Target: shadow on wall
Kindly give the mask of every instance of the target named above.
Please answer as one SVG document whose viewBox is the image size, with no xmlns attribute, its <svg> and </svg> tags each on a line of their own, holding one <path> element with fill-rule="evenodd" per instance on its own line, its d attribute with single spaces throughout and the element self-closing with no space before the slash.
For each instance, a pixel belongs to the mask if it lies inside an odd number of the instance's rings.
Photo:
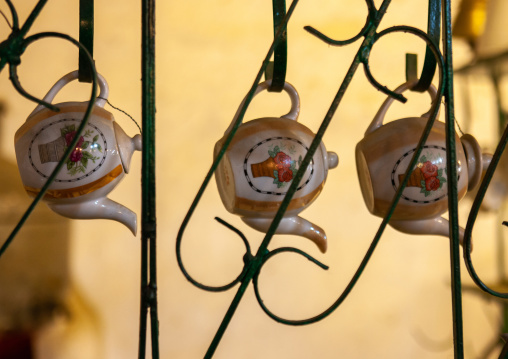
<svg viewBox="0 0 508 359">
<path fill-rule="evenodd" d="M 69 335 L 87 336 L 96 343 L 90 343 L 92 347 L 97 347 L 97 318 L 70 282 L 70 220 L 56 215 L 45 204 L 40 204 L 36 208 L 9 247 L 0 258 L 0 359 L 59 358 L 66 351 L 56 347 L 69 339 Z M 32 201 L 23 188 L 16 164 L 0 152 L 0 245 L 4 242 Z M 7 112 L 6 105 L 0 100 L 0 128 Z"/>
</svg>

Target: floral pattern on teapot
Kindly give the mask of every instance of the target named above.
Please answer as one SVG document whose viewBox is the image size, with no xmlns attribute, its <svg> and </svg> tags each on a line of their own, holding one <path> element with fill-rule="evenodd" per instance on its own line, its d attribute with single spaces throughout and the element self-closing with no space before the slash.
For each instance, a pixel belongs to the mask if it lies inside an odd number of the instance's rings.
<svg viewBox="0 0 508 359">
<path fill-rule="evenodd" d="M 308 149 L 300 140 L 288 137 L 273 137 L 264 140 L 258 143 L 248 151 L 244 161 L 244 174 L 251 188 L 257 192 L 267 194 L 284 195 L 297 172 L 303 159 Z M 313 170 L 306 172 L 301 184 L 296 191 L 300 191 L 304 187 L 311 181 Z"/>
<path fill-rule="evenodd" d="M 446 148 L 438 146 L 431 146 L 425 145 L 415 167 L 411 172 L 406 187 L 403 192 L 402 197 L 407 200 L 416 203 L 426 204 L 434 201 L 438 201 L 447 195 L 447 186 L 444 184 L 447 182 L 446 165 Z M 393 189 L 396 191 L 403 180 L 406 171 L 413 154 L 416 150 L 416 148 L 405 153 L 396 163 L 391 174 L 391 181 Z"/>
<path fill-rule="evenodd" d="M 66 118 L 51 123 L 43 127 L 35 134 L 30 142 L 29 153 L 30 163 L 36 172 L 45 178 L 48 178 L 55 166 L 62 158 L 65 152 L 76 135 L 76 129 L 79 125 L 79 120 Z M 98 127 L 89 122 L 79 139 L 75 148 L 65 162 L 65 167 L 67 171 L 60 171 L 55 181 L 58 182 L 74 182 L 82 180 L 86 178 L 99 169 L 104 163 L 106 159 L 108 151 L 108 147 L 106 137 Z M 56 134 L 61 135 L 55 139 Z"/>
</svg>

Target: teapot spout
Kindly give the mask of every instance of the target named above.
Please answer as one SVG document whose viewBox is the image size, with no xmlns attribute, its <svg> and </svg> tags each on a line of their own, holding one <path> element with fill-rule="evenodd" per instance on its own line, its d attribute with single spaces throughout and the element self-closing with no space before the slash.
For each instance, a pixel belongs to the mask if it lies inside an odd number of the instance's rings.
<svg viewBox="0 0 508 359">
<path fill-rule="evenodd" d="M 395 229 L 401 232 L 409 234 L 426 235 L 439 235 L 449 237 L 449 221 L 442 217 L 436 217 L 431 219 L 419 220 L 390 220 L 389 225 Z M 461 245 L 463 245 L 464 237 L 464 229 L 461 227 L 459 227 L 459 240 Z M 471 242 L 471 252 L 473 246 Z"/>
<path fill-rule="evenodd" d="M 323 229 L 298 216 L 292 217 L 284 217 L 279 224 L 275 233 L 276 234 L 290 234 L 304 237 L 309 239 L 317 245 L 321 252 L 325 253 L 327 249 L 327 238 Z M 268 230 L 273 220 L 272 218 L 258 218 L 242 217 L 241 219 L 249 226 L 261 232 L 266 233 Z"/>
<path fill-rule="evenodd" d="M 129 209 L 118 203 L 107 198 L 102 198 L 98 199 L 92 200 L 86 202 L 76 203 L 47 203 L 50 209 L 59 214 L 65 217 L 73 219 L 110 219 L 124 224 L 133 234 L 135 237 L 137 230 L 137 215 Z"/>
</svg>

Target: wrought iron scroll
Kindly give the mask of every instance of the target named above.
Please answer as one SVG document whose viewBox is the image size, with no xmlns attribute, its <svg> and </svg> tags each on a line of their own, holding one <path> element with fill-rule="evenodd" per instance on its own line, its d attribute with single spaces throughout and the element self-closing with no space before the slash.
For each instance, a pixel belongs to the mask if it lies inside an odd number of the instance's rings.
<svg viewBox="0 0 508 359">
<path fill-rule="evenodd" d="M 19 26 L 18 14 L 10 0 L 5 0 L 8 5 L 11 12 L 12 20 L 12 31 L 7 40 L 0 43 L 0 72 L 8 63 L 10 78 L 12 83 L 16 90 L 24 97 L 32 101 L 42 105 L 54 111 L 59 112 L 58 108 L 35 97 L 26 92 L 22 87 L 18 79 L 17 72 L 17 68 L 21 63 L 21 56 L 29 45 L 35 41 L 47 38 L 58 38 L 69 41 L 85 53 L 89 61 L 89 65 L 93 72 L 91 95 L 82 121 L 77 130 L 77 133 L 82 133 L 89 119 L 97 93 L 97 73 L 91 56 L 83 45 L 68 35 L 54 32 L 44 32 L 25 37 L 42 9 L 48 0 L 40 0 L 36 5 L 21 28 Z M 42 198 L 69 156 L 79 140 L 79 136 L 75 136 L 59 162 L 38 194 L 34 199 L 22 217 L 9 236 L 0 248 L 0 257 L 6 250 L 13 240 L 36 206 Z"/>
<path fill-rule="evenodd" d="M 464 235 L 464 242 L 463 255 L 467 269 L 472 279 L 479 289 L 493 296 L 504 299 L 508 299 L 508 293 L 502 293 L 491 288 L 482 281 L 474 267 L 471 255 L 472 241 L 472 234 L 477 217 L 480 211 L 483 200 L 495 173 L 497 167 L 508 142 L 508 128 L 506 120 L 506 116 L 501 106 L 501 98 L 499 85 L 500 69 L 499 62 L 506 61 L 507 57 L 507 53 L 503 53 L 493 57 L 477 59 L 474 63 L 463 67 L 457 70 L 456 73 L 461 74 L 466 74 L 470 71 L 476 68 L 481 67 L 487 68 L 494 87 L 494 92 L 496 96 L 496 102 L 498 117 L 498 128 L 501 135 L 497 146 L 490 164 L 483 178 L 472 205 Z M 503 268 L 499 268 L 499 275 L 504 278 Z M 505 253 L 499 253 L 500 259 Z M 499 261 L 504 264 L 504 259 Z M 507 225 L 506 221 L 502 224 Z"/>
<path fill-rule="evenodd" d="M 145 358 L 146 352 L 147 313 L 150 309 L 152 358 L 159 359 L 156 266 L 156 227 L 155 204 L 155 33 L 155 0 L 142 0 L 142 109 L 143 113 L 142 186 L 142 205 L 141 292 L 139 358 Z M 92 83 L 91 95 L 84 116 L 76 132 L 81 134 L 88 122 L 97 94 L 97 74 L 92 56 L 88 50 L 93 50 L 93 0 L 81 0 L 80 33 L 80 42 L 65 34 L 53 32 L 44 32 L 26 37 L 29 30 L 47 2 L 47 0 L 39 0 L 21 28 L 16 10 L 10 0 L 5 0 L 11 13 L 12 23 L 10 23 L 11 33 L 7 39 L 0 43 L 0 71 L 8 64 L 11 82 L 16 90 L 24 97 L 57 112 L 58 108 L 35 97 L 24 90 L 18 79 L 17 68 L 21 63 L 21 57 L 30 43 L 47 38 L 59 38 L 70 42 L 79 48 L 80 56 L 80 80 Z M 0 248 L 0 258 L 7 249 L 19 231 L 54 180 L 79 140 L 80 136 L 76 135 L 50 176 L 9 236 Z"/>
<path fill-rule="evenodd" d="M 363 37 L 363 41 L 323 121 L 270 226 L 256 254 L 252 256 L 246 237 L 237 229 L 219 220 L 240 235 L 246 246 L 243 270 L 235 280 L 226 286 L 213 287 L 202 284 L 190 276 L 183 263 L 181 255 L 181 244 L 184 231 L 212 176 L 242 121 L 247 108 L 276 45 L 280 40 L 298 0 L 294 0 L 271 46 L 258 74 L 239 111 L 239 116 L 207 174 L 181 226 L 177 237 L 176 250 L 178 263 L 185 277 L 194 285 L 208 291 L 224 291 L 239 283 L 239 288 L 204 358 L 212 357 L 251 279 L 258 302 L 267 315 L 278 322 L 290 325 L 304 325 L 314 323 L 326 317 L 339 307 L 353 289 L 369 261 L 387 225 L 408 182 L 410 169 L 414 167 L 436 119 L 443 95 L 445 95 L 447 119 L 447 168 L 450 178 L 457 178 L 455 151 L 452 76 L 451 45 L 451 22 L 449 1 L 443 0 L 443 21 L 444 25 L 443 46 L 446 52 L 446 58 L 443 57 L 434 39 L 423 31 L 409 26 L 395 26 L 377 33 L 377 29 L 390 4 L 390 0 L 384 0 L 378 10 L 372 0 L 365 0 L 368 10 L 368 15 L 365 25 L 356 36 L 346 40 L 334 40 L 308 25 L 305 29 L 331 46 L 341 46 L 353 43 Z M 439 82 L 437 99 L 432 105 L 430 116 L 404 178 L 395 195 L 389 210 L 382 222 L 366 254 L 350 282 L 336 301 L 327 309 L 320 314 L 304 320 L 292 320 L 284 319 L 272 313 L 264 304 L 258 288 L 258 278 L 264 263 L 277 254 L 284 252 L 293 252 L 304 256 L 324 269 L 329 268 L 307 254 L 295 248 L 280 248 L 269 252 L 268 246 L 303 176 L 303 171 L 309 164 L 359 65 L 363 63 L 366 76 L 375 88 L 404 103 L 406 98 L 376 81 L 369 68 L 369 58 L 372 47 L 382 37 L 396 32 L 403 32 L 411 34 L 423 40 L 432 54 L 439 69 Z M 463 358 L 462 320 L 460 282 L 460 264 L 458 260 L 459 246 L 457 194 L 457 184 L 448 180 L 450 219 L 450 230 L 451 266 L 453 282 L 452 294 L 454 318 L 454 345 L 456 358 Z M 434 72 L 428 74 L 429 69 L 424 67 L 424 75 L 431 79 Z"/>
<path fill-rule="evenodd" d="M 465 230 L 464 237 L 464 247 L 463 249 L 466 266 L 471 277 L 478 287 L 485 292 L 500 298 L 508 299 L 508 293 L 502 293 L 490 288 L 480 279 L 474 267 L 471 256 L 472 231 L 478 215 L 481 205 L 498 164 L 508 142 L 508 125 L 504 131 L 501 137 L 490 164 L 485 174 L 473 203 Z M 506 225 L 506 221 L 502 223 Z"/>
</svg>

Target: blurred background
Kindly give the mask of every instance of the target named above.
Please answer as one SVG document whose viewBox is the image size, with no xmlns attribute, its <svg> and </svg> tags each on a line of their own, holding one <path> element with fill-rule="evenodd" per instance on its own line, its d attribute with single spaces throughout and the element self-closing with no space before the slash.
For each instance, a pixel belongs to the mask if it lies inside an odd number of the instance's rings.
<svg viewBox="0 0 508 359">
<path fill-rule="evenodd" d="M 206 293 L 187 282 L 176 264 L 175 239 L 182 221 L 211 164 L 214 143 L 221 138 L 253 82 L 273 38 L 271 1 L 212 0 L 204 1 L 161 1 L 157 3 L 156 46 L 158 281 L 161 358 L 183 359 L 203 357 L 236 291 Z M 32 358 L 47 359 L 133 358 L 137 356 L 140 294 L 140 239 L 119 223 L 103 220 L 84 221 L 63 219 L 40 204 L 0 261 L 0 341 L 5 347 L 15 342 L 32 347 Z M 311 326 L 293 327 L 276 323 L 261 311 L 250 285 L 216 352 L 215 358 L 416 358 L 453 358 L 449 244 L 446 237 L 405 235 L 388 227 L 373 257 L 350 296 L 331 316 Z M 260 287 L 265 304 L 278 315 L 292 319 L 308 318 L 328 308 L 342 292 L 359 265 L 382 220 L 369 213 L 363 201 L 356 173 L 354 148 L 386 96 L 371 86 L 359 68 L 323 139 L 328 150 L 339 154 L 339 167 L 330 171 L 322 195 L 301 215 L 327 230 L 328 252 L 323 255 L 311 242 L 296 236 L 274 236 L 269 249 L 293 245 L 331 267 L 325 272 L 302 257 L 281 254 L 262 267 Z M 288 26 L 288 80 L 299 92 L 301 101 L 300 121 L 316 133 L 361 43 L 331 48 L 302 29 L 308 24 L 334 38 L 347 39 L 357 34 L 366 22 L 367 8 L 363 0 L 301 0 Z M 141 2 L 112 0 L 95 3 L 95 66 L 110 84 L 110 102 L 141 122 Z M 183 261 L 193 277 L 209 285 L 225 285 L 241 272 L 244 249 L 237 236 L 213 220 L 217 215 L 242 230 L 255 252 L 263 237 L 223 208 L 213 179 L 186 230 L 182 248 Z M 15 164 L 13 136 L 36 105 L 15 92 L 5 68 L 0 75 L 0 213 L 0 238 L 6 238 L 30 202 L 24 191 Z M 455 91 L 456 119 L 461 128 L 475 136 L 485 150 L 493 152 L 499 138 L 498 103 L 491 71 L 479 66 L 456 75 Z M 473 283 L 462 264 L 465 358 L 497 358 L 502 348 L 488 349 L 498 342 L 503 324 L 503 306 L 499 301 L 466 288 Z M 27 49 L 18 68 L 20 81 L 28 92 L 41 98 L 60 77 L 78 68 L 78 50 L 68 42 L 50 39 L 36 42 Z M 504 195 L 495 195 L 498 201 L 480 214 L 473 233 L 475 267 L 484 281 L 498 284 L 504 281 L 503 218 Z M 373 48 L 369 63 L 376 80 L 392 89 L 405 82 L 405 53 L 417 53 L 421 70 L 426 45 L 413 35 L 399 33 L 383 37 Z M 458 69 L 504 51 L 504 45 L 492 39 L 500 32 L 484 21 L 477 33 L 459 33 L 454 40 L 454 66 Z M 78 1 L 49 0 L 30 32 L 57 31 L 78 38 L 79 22 Z M 378 30 L 404 24 L 427 30 L 427 0 L 393 0 Z M 141 155 L 135 152 L 129 174 L 110 196 L 141 215 Z M 281 115 L 286 113 L 291 102 L 285 93 L 263 93 L 255 98 L 244 119 Z M 431 107 L 428 94 L 408 93 L 409 103 L 392 105 L 386 120 L 422 115 Z M 465 1 L 451 4 L 455 21 L 460 10 L 468 13 L 497 6 L 491 13 L 506 14 L 502 1 Z M 91 85 L 75 82 L 59 94 L 54 102 L 87 100 Z M 138 132 L 137 127 L 125 114 L 106 106 L 129 136 Z M 37 1 L 13 1 L 23 23 Z M 460 224 L 465 226 L 472 201 L 467 197 L 460 202 Z M 6 39 L 11 29 L 0 17 L 0 39 Z M 503 93 L 502 67 L 496 67 L 499 93 Z M 8 5 L 0 2 L 0 9 L 8 15 Z"/>
</svg>

